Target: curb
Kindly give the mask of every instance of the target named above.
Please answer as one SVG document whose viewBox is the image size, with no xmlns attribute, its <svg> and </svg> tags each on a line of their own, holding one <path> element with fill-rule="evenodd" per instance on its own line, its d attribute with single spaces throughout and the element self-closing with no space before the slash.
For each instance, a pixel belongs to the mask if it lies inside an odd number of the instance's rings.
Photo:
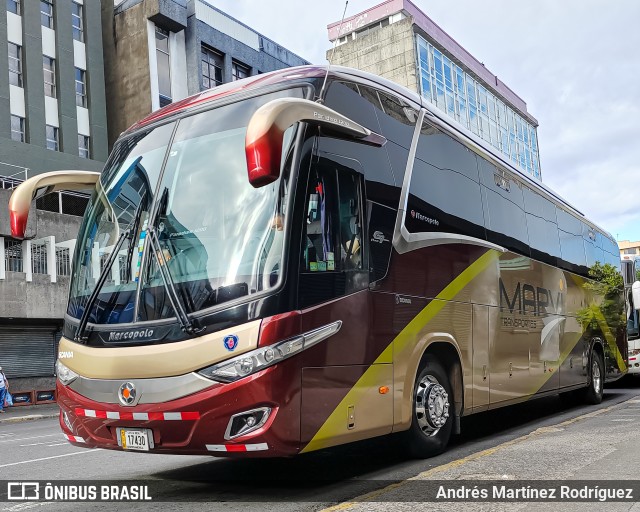
<svg viewBox="0 0 640 512">
<path fill-rule="evenodd" d="M 21 422 L 38 420 L 43 419 L 56 418 L 59 416 L 59 412 L 54 414 L 39 414 L 23 416 L 16 417 L 3 419 L 0 419 L 0 424 L 11 423 L 17 423 Z"/>
</svg>

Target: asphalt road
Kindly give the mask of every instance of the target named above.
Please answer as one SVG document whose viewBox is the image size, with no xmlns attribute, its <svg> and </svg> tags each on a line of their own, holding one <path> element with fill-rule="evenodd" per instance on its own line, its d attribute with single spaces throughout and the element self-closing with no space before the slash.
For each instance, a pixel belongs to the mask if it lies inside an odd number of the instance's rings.
<svg viewBox="0 0 640 512">
<path fill-rule="evenodd" d="M 155 501 L 173 501 L 167 505 L 172 510 L 196 510 L 206 500 L 208 510 L 276 510 L 280 512 L 299 510 L 320 510 L 405 480 L 431 469 L 448 464 L 521 437 L 543 427 L 555 425 L 570 419 L 640 397 L 640 379 L 627 377 L 606 389 L 603 404 L 596 406 L 568 405 L 558 397 L 550 397 L 491 412 L 479 414 L 462 419 L 462 436 L 455 437 L 446 453 L 428 460 L 409 460 L 402 455 L 397 438 L 386 437 L 288 459 L 229 460 L 209 457 L 156 455 L 76 448 L 67 443 L 61 434 L 56 420 L 50 419 L 0 425 L 0 479 L 16 481 L 42 480 L 49 481 L 124 480 L 133 484 L 143 480 L 151 484 L 151 495 Z M 0 503 L 0 510 L 20 511 L 37 507 L 43 511 L 74 510 L 150 510 L 158 508 L 150 503 L 49 503 Z"/>
</svg>

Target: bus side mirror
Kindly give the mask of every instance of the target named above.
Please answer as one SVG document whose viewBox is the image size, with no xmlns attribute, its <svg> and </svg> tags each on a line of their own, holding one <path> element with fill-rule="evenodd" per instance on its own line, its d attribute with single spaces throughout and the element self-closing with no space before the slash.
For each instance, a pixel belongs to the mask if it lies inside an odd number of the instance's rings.
<svg viewBox="0 0 640 512">
<path fill-rule="evenodd" d="M 12 237 L 23 240 L 26 229 L 31 201 L 37 196 L 39 197 L 60 190 L 80 190 L 90 188 L 98 181 L 100 174 L 96 172 L 63 170 L 40 174 L 29 179 L 22 183 L 13 191 L 9 203 L 9 209 Z"/>
<path fill-rule="evenodd" d="M 294 98 L 283 98 L 270 101 L 258 109 L 251 118 L 248 124 L 245 142 L 245 149 L 249 182 L 256 188 L 266 185 L 278 179 L 281 165 L 283 136 L 286 129 L 298 122 L 305 122 L 315 125 L 324 127 L 343 136 L 350 137 L 365 143 L 380 146 L 386 144 L 386 139 L 333 110 L 321 104 L 304 99 Z"/>
<path fill-rule="evenodd" d="M 634 307 L 636 310 L 640 310 L 640 281 L 635 281 L 632 285 L 632 296 Z"/>
</svg>

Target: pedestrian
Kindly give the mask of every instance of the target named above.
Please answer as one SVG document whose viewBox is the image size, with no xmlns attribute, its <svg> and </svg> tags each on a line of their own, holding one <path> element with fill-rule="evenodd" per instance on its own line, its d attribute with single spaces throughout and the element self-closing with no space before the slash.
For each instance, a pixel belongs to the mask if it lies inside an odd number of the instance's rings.
<svg viewBox="0 0 640 512">
<path fill-rule="evenodd" d="M 0 367 L 0 413 L 5 413 L 4 409 L 5 399 L 8 393 L 9 386 L 8 381 L 2 367 Z"/>
</svg>

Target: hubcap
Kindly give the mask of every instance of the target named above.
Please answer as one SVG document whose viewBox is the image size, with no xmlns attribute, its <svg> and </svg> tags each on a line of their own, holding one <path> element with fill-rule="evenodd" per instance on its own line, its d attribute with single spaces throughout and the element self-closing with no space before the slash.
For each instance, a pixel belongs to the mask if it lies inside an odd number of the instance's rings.
<svg viewBox="0 0 640 512">
<path fill-rule="evenodd" d="M 596 393 L 600 393 L 601 385 L 601 380 L 600 367 L 597 361 L 594 359 L 592 363 L 592 372 L 593 388 Z"/>
<path fill-rule="evenodd" d="M 433 436 L 444 426 L 449 416 L 449 402 L 448 395 L 443 386 L 438 383 L 437 379 L 431 375 L 427 375 L 419 382 L 416 390 L 415 403 L 415 414 L 418 425 L 422 431 L 428 436 Z"/>
</svg>

